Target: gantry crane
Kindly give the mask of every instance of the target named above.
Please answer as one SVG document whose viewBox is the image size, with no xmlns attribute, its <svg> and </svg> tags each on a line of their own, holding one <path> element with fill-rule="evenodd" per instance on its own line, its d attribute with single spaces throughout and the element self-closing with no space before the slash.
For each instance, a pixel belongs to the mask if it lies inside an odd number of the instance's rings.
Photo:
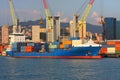
<svg viewBox="0 0 120 80">
<path fill-rule="evenodd" d="M 82 38 L 86 38 L 86 20 L 89 13 L 91 9 L 94 2 L 94 0 L 90 0 L 84 12 L 83 13 L 83 14 L 79 21 L 78 20 L 77 30 L 79 33 L 79 37 Z"/>
<path fill-rule="evenodd" d="M 13 24 L 13 33 L 17 33 L 18 32 L 18 28 L 19 22 L 17 18 L 16 17 L 14 7 L 12 1 L 13 0 L 9 0 L 9 4 L 11 13 Z"/>
<path fill-rule="evenodd" d="M 46 0 L 43 0 L 43 3 L 46 15 L 46 26 L 47 40 L 49 42 L 53 42 L 54 40 L 54 29 L 53 22 L 53 18 L 50 14 L 47 3 L 46 4 Z"/>
</svg>

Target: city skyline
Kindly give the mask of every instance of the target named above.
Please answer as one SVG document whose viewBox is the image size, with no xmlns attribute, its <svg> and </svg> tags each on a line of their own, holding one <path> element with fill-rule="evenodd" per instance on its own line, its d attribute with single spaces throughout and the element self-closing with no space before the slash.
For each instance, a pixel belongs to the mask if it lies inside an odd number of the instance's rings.
<svg viewBox="0 0 120 80">
<path fill-rule="evenodd" d="M 42 0 L 13 0 L 13 2 L 17 18 L 21 19 L 20 20 L 20 21 L 37 20 L 41 18 L 39 17 L 45 18 L 45 12 L 44 12 Z M 118 0 L 95 0 L 95 1 L 91 10 L 87 18 L 87 22 L 94 24 L 98 24 L 97 22 L 99 17 L 102 15 L 105 17 L 114 17 L 118 19 L 118 20 L 120 19 L 119 15 L 120 11 L 117 9 L 120 7 L 119 4 L 120 1 Z M 80 9 L 81 5 L 80 3 L 83 1 L 81 0 L 77 0 L 73 1 L 75 0 L 70 1 L 66 0 L 65 1 L 63 0 L 55 1 L 57 0 L 47 0 L 48 5 L 50 12 L 52 16 L 57 15 L 59 15 L 61 17 L 61 21 L 64 22 L 70 22 L 68 21 L 72 20 L 74 14 L 78 11 L 79 16 L 80 15 L 79 10 L 80 12 L 79 7 Z M 8 1 L 10 0 L 1 0 L 0 6 L 1 4 L 0 11 L 0 25 L 11 24 L 12 24 L 11 14 L 10 12 L 9 5 Z M 85 0 L 88 1 L 89 3 L 89 0 Z M 84 11 L 83 9 L 82 12 Z"/>
</svg>

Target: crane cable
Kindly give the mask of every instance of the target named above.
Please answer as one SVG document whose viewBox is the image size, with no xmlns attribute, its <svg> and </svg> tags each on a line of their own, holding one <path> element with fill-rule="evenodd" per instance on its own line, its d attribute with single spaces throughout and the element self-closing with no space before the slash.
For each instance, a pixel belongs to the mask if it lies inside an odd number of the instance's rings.
<svg viewBox="0 0 120 80">
<path fill-rule="evenodd" d="M 39 24 L 44 24 L 43 15 L 44 14 L 43 11 L 44 13 L 43 9 L 44 9 L 43 5 L 40 6 L 40 12 L 41 10 L 40 15 L 40 19 Z M 41 1 L 40 3 L 42 3 L 42 0 Z"/>
<path fill-rule="evenodd" d="M 88 3 L 87 4 L 88 0 L 82 0 L 81 3 L 80 7 L 77 11 L 76 14 L 82 14 L 83 12 L 83 11 Z"/>
<path fill-rule="evenodd" d="M 104 5 L 103 6 L 103 1 L 100 0 L 100 17 L 99 24 L 100 24 L 104 25 L 105 23 L 103 19 L 104 19 L 103 13 L 103 9 Z"/>
</svg>

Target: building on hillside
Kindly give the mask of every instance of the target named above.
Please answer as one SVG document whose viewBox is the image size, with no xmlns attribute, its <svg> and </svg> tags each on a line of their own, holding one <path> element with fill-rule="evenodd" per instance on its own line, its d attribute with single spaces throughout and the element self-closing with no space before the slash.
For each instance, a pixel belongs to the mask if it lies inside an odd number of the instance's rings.
<svg viewBox="0 0 120 80">
<path fill-rule="evenodd" d="M 55 16 L 54 19 L 54 35 L 55 33 L 54 37 L 54 41 L 60 41 L 60 17 L 59 16 Z"/>
<path fill-rule="evenodd" d="M 108 40 L 112 40 L 116 39 L 116 18 L 110 17 L 108 17 L 104 19 L 105 23 L 103 27 L 105 27 L 102 29 L 106 29 L 102 31 L 105 31 L 103 35 L 103 38 L 106 38 Z"/>
<path fill-rule="evenodd" d="M 36 26 L 32 26 L 32 41 L 35 42 L 40 42 L 40 34 L 39 36 L 40 32 L 40 26 L 34 25 Z"/>
<path fill-rule="evenodd" d="M 42 41 L 46 41 L 47 40 L 46 37 L 47 37 L 46 34 L 46 28 L 40 28 L 40 35 L 39 33 L 40 37 L 41 42 Z"/>
<path fill-rule="evenodd" d="M 2 32 L 1 30 L 2 34 L 2 44 L 8 44 L 9 40 L 9 26 L 7 25 L 3 26 L 2 27 Z"/>
<path fill-rule="evenodd" d="M 116 21 L 116 39 L 120 39 L 120 21 Z"/>
<path fill-rule="evenodd" d="M 72 20 L 69 22 L 70 26 L 70 37 L 74 37 L 74 30 L 73 25 L 73 21 Z"/>
<path fill-rule="evenodd" d="M 78 15 L 74 15 L 73 20 L 71 20 L 69 24 L 70 24 L 70 37 L 79 37 L 77 29 L 78 23 L 78 18 L 79 16 Z"/>
<path fill-rule="evenodd" d="M 83 21 L 79 20 L 78 22 L 79 26 L 78 24 L 79 28 L 79 37 L 85 39 L 86 37 L 87 32 L 86 29 L 86 21 Z"/>
<path fill-rule="evenodd" d="M 32 26 L 32 41 L 35 42 L 40 42 L 42 38 L 42 41 L 46 41 L 46 29 L 44 28 L 40 28 L 40 26 L 36 25 L 34 26 Z"/>
<path fill-rule="evenodd" d="M 1 34 L 0 39 L 0 43 L 2 43 L 2 27 L 0 27 L 0 36 Z"/>
</svg>

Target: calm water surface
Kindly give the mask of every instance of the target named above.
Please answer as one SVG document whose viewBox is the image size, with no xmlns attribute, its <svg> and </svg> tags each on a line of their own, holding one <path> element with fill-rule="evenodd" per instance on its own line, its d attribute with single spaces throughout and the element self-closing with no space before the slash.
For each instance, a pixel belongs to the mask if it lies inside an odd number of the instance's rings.
<svg viewBox="0 0 120 80">
<path fill-rule="evenodd" d="M 4 57 L 0 57 L 0 80 L 120 80 L 120 58 L 107 58 L 98 60 L 96 59 L 93 60 L 89 59 L 28 59 L 18 58 Z"/>
</svg>

